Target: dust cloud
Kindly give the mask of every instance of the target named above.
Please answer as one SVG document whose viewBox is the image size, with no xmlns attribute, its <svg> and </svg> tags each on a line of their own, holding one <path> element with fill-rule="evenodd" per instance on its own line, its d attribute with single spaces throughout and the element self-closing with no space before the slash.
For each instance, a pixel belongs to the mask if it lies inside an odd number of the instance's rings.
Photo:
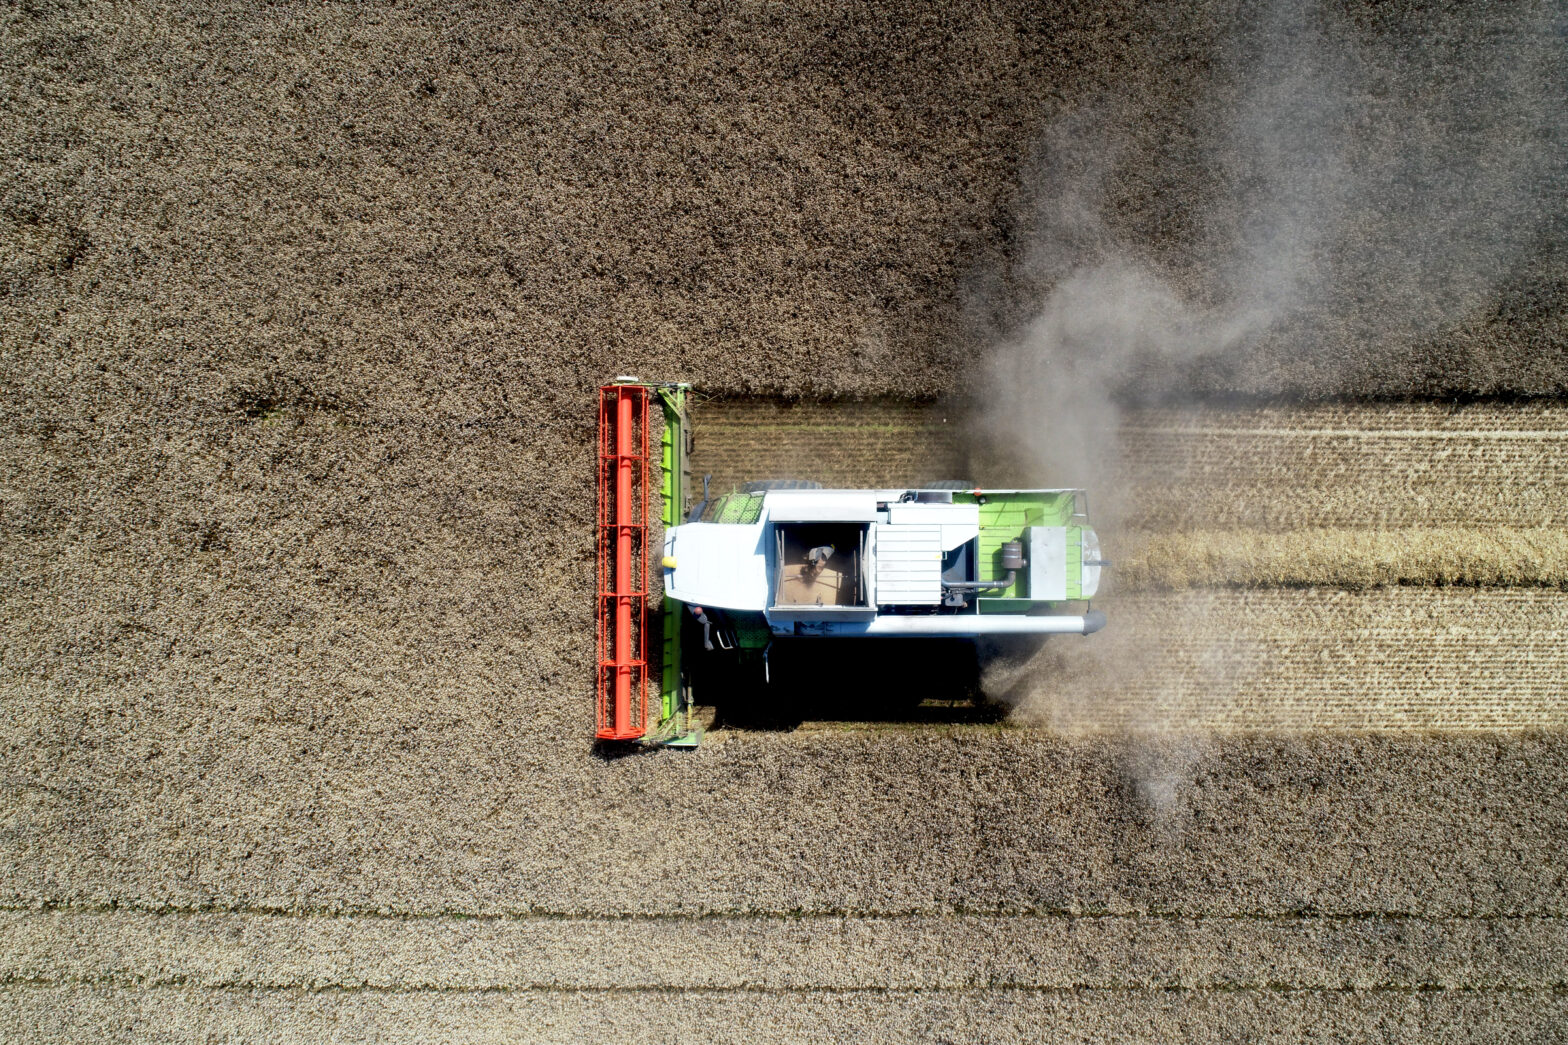
<svg viewBox="0 0 1568 1045">
<path fill-rule="evenodd" d="M 1433 340 L 1494 304 L 1499 286 L 1520 279 L 1519 266 L 1568 227 L 1568 5 L 1484 5 L 1374 25 L 1322 5 L 1293 0 L 1273 5 L 1219 47 L 1209 87 L 1188 118 L 1151 135 L 1135 100 L 1101 95 L 1052 122 L 1027 169 L 1021 241 L 1005 272 L 972 297 L 968 322 L 994 345 L 980 440 L 1017 468 L 1056 485 L 1100 485 L 1117 463 L 1116 422 L 1128 402 L 1180 401 L 1247 390 L 1249 374 L 1265 367 L 1301 371 L 1297 379 L 1268 383 L 1320 396 L 1366 388 L 1364 369 L 1408 371 L 1428 365 Z M 1158 166 L 1173 232 L 1128 219 L 1130 171 Z"/>
<path fill-rule="evenodd" d="M 1530 281 L 1530 260 L 1568 230 L 1568 4 L 1465 5 L 1444 11 L 1367 11 L 1293 0 L 1262 7 L 1221 35 L 1188 116 L 1152 132 L 1139 98 L 1104 91 L 1051 122 L 1025 173 L 1018 243 L 1002 273 L 978 278 L 967 321 L 993 348 L 975 437 L 980 480 L 1088 488 L 1106 553 L 1114 561 L 1120 525 L 1137 493 L 1118 479 L 1137 472 L 1117 436 L 1126 408 L 1149 403 L 1194 407 L 1267 386 L 1311 398 L 1415 383 L 1405 379 L 1449 364 L 1445 338 L 1495 305 L 1501 287 Z M 1050 643 L 1024 665 L 1015 659 L 990 671 L 985 685 L 1022 719 L 1070 728 L 1073 716 L 1063 692 L 1113 694 L 1119 677 L 1161 670 L 1158 636 L 1117 636 L 1112 601 L 1111 627 L 1091 640 Z M 1250 671 L 1244 642 L 1216 657 L 1214 684 L 1239 688 Z M 1128 715 L 1136 729 L 1180 729 L 1179 698 Z M 1164 205 L 1145 206 L 1138 193 L 1162 192 Z"/>
</svg>

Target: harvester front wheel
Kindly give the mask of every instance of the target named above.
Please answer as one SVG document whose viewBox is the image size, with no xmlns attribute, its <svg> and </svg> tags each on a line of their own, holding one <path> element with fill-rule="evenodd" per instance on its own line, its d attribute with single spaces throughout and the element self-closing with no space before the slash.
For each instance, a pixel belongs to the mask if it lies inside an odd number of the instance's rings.
<svg viewBox="0 0 1568 1045">
<path fill-rule="evenodd" d="M 746 482 L 740 488 L 740 492 L 748 494 L 760 493 L 778 490 L 815 490 L 822 489 L 822 484 L 816 481 L 792 479 L 768 479 Z"/>
<path fill-rule="evenodd" d="M 940 479 L 927 481 L 917 484 L 916 489 L 964 492 L 977 488 L 972 480 Z"/>
</svg>

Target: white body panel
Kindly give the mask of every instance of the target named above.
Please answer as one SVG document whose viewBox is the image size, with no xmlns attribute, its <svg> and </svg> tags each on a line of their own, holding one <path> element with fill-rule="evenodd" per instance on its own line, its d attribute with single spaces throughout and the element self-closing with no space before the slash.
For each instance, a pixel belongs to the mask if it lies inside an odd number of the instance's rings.
<svg viewBox="0 0 1568 1045">
<path fill-rule="evenodd" d="M 1033 526 L 1029 528 L 1029 598 L 1037 600 L 1062 601 L 1066 600 L 1066 527 Z"/>
<path fill-rule="evenodd" d="M 968 504 L 889 503 L 888 508 L 889 524 L 895 526 L 913 525 L 928 526 L 936 525 L 941 527 L 941 551 L 950 551 L 979 536 L 979 505 Z"/>
<path fill-rule="evenodd" d="M 819 521 L 842 522 L 874 522 L 877 518 L 877 495 L 875 491 L 843 491 L 802 490 L 798 491 L 772 491 L 766 494 L 764 502 L 764 516 L 775 522 L 808 522 Z"/>
<path fill-rule="evenodd" d="M 664 555 L 675 559 L 677 567 L 663 570 L 665 590 L 668 595 L 687 604 L 741 610 L 763 611 L 768 602 L 769 582 L 764 541 L 765 521 L 747 525 L 691 522 L 666 531 Z"/>
<path fill-rule="evenodd" d="M 941 578 L 944 527 L 937 525 L 898 524 L 873 526 L 875 569 L 875 599 L 879 605 L 939 605 L 941 601 Z"/>
</svg>

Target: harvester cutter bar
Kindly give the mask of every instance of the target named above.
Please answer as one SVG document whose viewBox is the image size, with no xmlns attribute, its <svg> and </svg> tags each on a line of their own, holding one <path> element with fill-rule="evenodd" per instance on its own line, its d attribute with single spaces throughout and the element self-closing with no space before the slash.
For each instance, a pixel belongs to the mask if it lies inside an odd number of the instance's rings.
<svg viewBox="0 0 1568 1045">
<path fill-rule="evenodd" d="M 638 741 L 647 733 L 647 697 L 648 683 L 646 637 L 647 594 L 649 585 L 648 536 L 649 395 L 646 385 L 616 384 L 600 388 L 597 517 L 597 623 L 596 735 L 600 740 Z"/>
</svg>

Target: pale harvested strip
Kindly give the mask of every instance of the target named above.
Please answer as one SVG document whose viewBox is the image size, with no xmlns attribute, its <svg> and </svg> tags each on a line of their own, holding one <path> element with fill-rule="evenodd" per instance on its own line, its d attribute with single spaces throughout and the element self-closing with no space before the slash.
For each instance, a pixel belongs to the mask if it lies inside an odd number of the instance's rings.
<svg viewBox="0 0 1568 1045">
<path fill-rule="evenodd" d="M 1003 986 L 1036 989 L 1385 989 L 1546 990 L 1568 988 L 1568 923 L 1556 918 L 1426 920 L 1418 918 L 1181 918 L 1040 916 L 684 918 L 650 919 L 299 917 L 234 913 L 94 911 L 0 911 L 0 983 L 113 983 L 128 986 L 375 988 L 394 990 L 566 989 L 941 990 Z"/>
<path fill-rule="evenodd" d="M 1030 991 L 1024 990 L 811 992 L 525 991 L 389 993 L 380 991 L 216 990 L 188 987 L 149 989 L 85 984 L 10 988 L 0 1002 L 0 1037 L 20 1043 L 264 1041 L 326 1043 L 571 1043 L 611 1041 L 798 1045 L 802 1042 L 1068 1043 L 1113 1041 L 1130 1045 L 1166 1045 L 1175 1041 L 1284 1043 L 1365 1041 L 1524 1042 L 1548 1045 L 1568 1040 L 1568 997 L 1556 991 L 1092 991 Z"/>
<path fill-rule="evenodd" d="M 725 492 L 748 480 L 775 478 L 806 479 L 843 487 L 913 484 L 935 479 L 966 479 L 964 433 L 959 412 L 938 406 L 898 401 L 781 403 L 773 400 L 715 400 L 695 402 L 692 411 L 694 446 L 692 462 L 699 490 L 702 475 L 710 475 L 713 493 Z"/>
<path fill-rule="evenodd" d="M 1099 600 L 1111 623 L 1091 640 L 1052 640 L 1028 665 L 996 668 L 989 681 L 994 693 L 1017 706 L 1019 720 L 1066 730 L 1188 730 L 1259 731 L 1561 728 L 1568 724 L 1568 598 L 1555 589 L 1392 587 L 1355 592 L 1323 588 L 1131 593 Z"/>
<path fill-rule="evenodd" d="M 1343 528 L 1306 529 L 1283 532 L 1250 529 L 1173 532 L 1125 532 L 1120 535 L 1111 583 L 1120 591 L 1173 590 L 1208 586 L 1277 587 L 1315 586 L 1358 589 L 1389 585 L 1495 587 L 1517 586 L 1568 587 L 1568 528 L 1455 527 L 1380 530 Z"/>
<path fill-rule="evenodd" d="M 1200 418 L 1206 414 L 1234 419 L 1232 426 L 1240 430 L 1276 429 L 1298 435 L 1317 433 L 1402 436 L 1448 436 L 1495 435 L 1503 430 L 1561 437 L 1568 434 L 1568 406 L 1558 400 L 1454 403 L 1377 401 L 1320 403 L 1294 402 L 1287 404 L 1226 409 L 1206 407 L 1201 410 L 1179 407 L 1141 407 L 1129 412 L 1131 427 L 1181 429 L 1195 425 L 1206 428 L 1225 427 Z"/>
<path fill-rule="evenodd" d="M 1116 435 L 1118 471 L 1112 492 L 1129 526 L 1150 530 L 1248 528 L 1282 531 L 1318 527 L 1351 528 L 1481 526 L 1539 527 L 1568 525 L 1568 405 L 1476 404 L 1450 408 L 1428 404 L 1364 404 L 1335 406 L 1191 411 L 1129 411 Z"/>
<path fill-rule="evenodd" d="M 1568 524 L 1568 406 L 1556 404 L 1476 404 L 1454 407 L 1423 404 L 1371 403 L 1235 409 L 1130 409 L 1091 441 L 1107 449 L 1109 468 L 1086 480 L 1099 519 L 1148 530 L 1247 528 L 1278 532 L 1307 528 L 1561 527 Z M 989 483 L 1036 485 L 1071 481 L 1044 464 L 1023 462 L 993 473 L 994 461 L 971 468 L 970 454 L 984 459 L 986 446 L 970 436 L 957 408 L 882 401 L 865 403 L 736 401 L 712 400 L 694 405 L 695 472 L 712 474 L 716 492 L 755 478 L 801 478 L 848 486 L 911 483 L 933 478 L 967 478 Z"/>
</svg>

